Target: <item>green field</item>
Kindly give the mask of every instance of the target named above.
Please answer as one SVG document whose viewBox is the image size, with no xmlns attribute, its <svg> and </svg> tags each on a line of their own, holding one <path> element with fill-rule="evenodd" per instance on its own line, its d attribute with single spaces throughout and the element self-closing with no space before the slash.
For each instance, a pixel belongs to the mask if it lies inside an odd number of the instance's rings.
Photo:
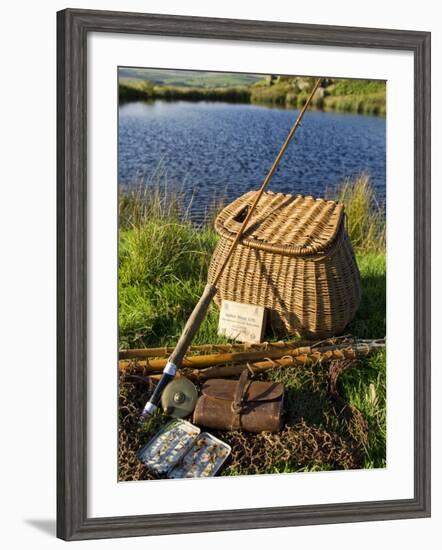
<svg viewBox="0 0 442 550">
<path fill-rule="evenodd" d="M 129 81 L 133 83 L 147 80 L 155 84 L 161 85 L 211 88 L 253 84 L 261 80 L 263 75 L 259 75 L 236 73 L 229 73 L 202 71 L 188 71 L 134 68 L 119 68 L 119 79 Z"/>
<path fill-rule="evenodd" d="M 357 367 L 344 370 L 339 377 L 340 408 L 330 397 L 328 364 L 299 369 L 279 369 L 266 376 L 284 382 L 288 390 L 287 426 L 283 441 L 275 439 L 269 451 L 261 435 L 245 436 L 223 433 L 221 438 L 230 443 L 239 457 L 250 454 L 250 460 L 237 458 L 225 471 L 223 475 L 351 468 L 385 467 L 385 415 L 386 371 L 385 352 L 380 352 L 358 363 Z M 218 238 L 210 223 L 202 228 L 195 228 L 190 221 L 183 219 L 182 200 L 179 193 L 172 192 L 162 193 L 159 186 L 148 193 L 141 191 L 120 196 L 119 273 L 119 314 L 120 348 L 172 345 L 176 342 L 187 319 L 204 288 L 210 258 Z M 360 338 L 383 338 L 385 334 L 385 218 L 375 207 L 373 191 L 367 177 L 363 176 L 355 182 L 345 182 L 338 193 L 347 206 L 349 234 L 353 241 L 362 280 L 362 302 L 355 319 L 346 331 Z M 120 479 L 142 479 L 147 475 L 136 466 L 135 449 L 149 438 L 162 418 L 154 418 L 140 431 L 129 433 L 135 421 L 127 414 L 122 425 L 124 446 L 121 452 Z M 213 304 L 193 343 L 213 343 L 225 341 L 217 335 L 218 311 Z M 134 384 L 131 395 L 127 389 L 119 396 L 122 410 L 132 410 L 135 415 L 146 396 Z M 308 447 L 309 441 L 327 441 L 335 451 L 328 455 Z M 254 457 L 260 444 L 266 451 L 257 463 Z M 298 450 L 287 457 L 287 445 Z M 267 334 L 269 340 L 276 336 Z"/>
</svg>

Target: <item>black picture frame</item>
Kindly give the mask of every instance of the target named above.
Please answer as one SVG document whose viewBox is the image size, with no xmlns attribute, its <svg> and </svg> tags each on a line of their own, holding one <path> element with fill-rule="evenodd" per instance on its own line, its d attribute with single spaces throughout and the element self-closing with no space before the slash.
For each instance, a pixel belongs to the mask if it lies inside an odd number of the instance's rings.
<svg viewBox="0 0 442 550">
<path fill-rule="evenodd" d="M 424 32 L 257 21 L 68 9 L 57 13 L 57 316 L 57 536 L 65 540 L 73 540 L 199 532 L 426 517 L 430 516 L 430 93 L 430 32 Z M 410 499 L 185 513 L 87 518 L 87 215 L 87 121 L 87 37 L 90 32 L 136 34 L 364 48 L 412 51 L 414 56 L 414 259 L 414 379 L 415 389 L 414 412 L 414 497 Z"/>
</svg>

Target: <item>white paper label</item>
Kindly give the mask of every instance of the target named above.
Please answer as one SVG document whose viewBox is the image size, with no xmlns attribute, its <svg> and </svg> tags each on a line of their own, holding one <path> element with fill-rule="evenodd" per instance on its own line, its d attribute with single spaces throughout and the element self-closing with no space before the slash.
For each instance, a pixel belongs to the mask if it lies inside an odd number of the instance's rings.
<svg viewBox="0 0 442 550">
<path fill-rule="evenodd" d="M 234 339 L 241 342 L 256 343 L 261 342 L 264 334 L 265 308 L 260 306 L 245 304 L 227 300 L 222 300 L 218 329 L 218 334 Z"/>
</svg>

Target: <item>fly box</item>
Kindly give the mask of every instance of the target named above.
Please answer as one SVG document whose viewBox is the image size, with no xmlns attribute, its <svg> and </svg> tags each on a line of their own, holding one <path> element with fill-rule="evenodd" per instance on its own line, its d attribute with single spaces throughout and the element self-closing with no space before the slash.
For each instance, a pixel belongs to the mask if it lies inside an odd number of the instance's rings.
<svg viewBox="0 0 442 550">
<path fill-rule="evenodd" d="M 184 420 L 177 419 L 164 426 L 138 453 L 139 459 L 154 473 L 175 479 L 180 478 L 211 477 L 217 473 L 231 452 L 230 447 L 210 434 L 206 433 L 201 433 L 199 428 Z"/>
<path fill-rule="evenodd" d="M 188 478 L 211 477 L 217 473 L 231 452 L 230 446 L 220 440 L 207 432 L 203 432 L 197 438 L 194 444 L 184 456 L 178 464 L 169 472 L 168 477 L 173 479 L 182 478 Z"/>
<path fill-rule="evenodd" d="M 184 420 L 178 419 L 169 423 L 160 430 L 141 450 L 138 455 L 140 460 L 152 471 L 158 474 L 166 474 L 184 455 L 193 444 L 194 441 L 200 432 L 199 428 Z"/>
</svg>

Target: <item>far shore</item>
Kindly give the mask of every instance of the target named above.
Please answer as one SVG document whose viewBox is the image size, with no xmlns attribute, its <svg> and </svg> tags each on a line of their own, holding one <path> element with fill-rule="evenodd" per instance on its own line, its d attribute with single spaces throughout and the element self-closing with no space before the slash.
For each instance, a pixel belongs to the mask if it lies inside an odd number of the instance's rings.
<svg viewBox="0 0 442 550">
<path fill-rule="evenodd" d="M 196 102 L 201 101 L 208 101 L 253 104 L 294 108 L 299 108 L 303 106 L 308 96 L 309 82 L 300 82 L 293 77 L 277 77 L 277 81 L 264 80 L 254 84 L 245 85 L 208 87 L 196 86 L 184 86 L 157 84 L 147 80 L 119 79 L 119 102 L 139 100 L 144 101 L 162 100 L 169 101 L 176 101 L 180 100 Z M 329 80 L 315 95 L 311 106 L 317 110 L 353 113 L 382 116 L 386 116 L 386 89 L 385 82 L 377 81 L 359 81 L 342 79 L 334 81 Z"/>
</svg>

